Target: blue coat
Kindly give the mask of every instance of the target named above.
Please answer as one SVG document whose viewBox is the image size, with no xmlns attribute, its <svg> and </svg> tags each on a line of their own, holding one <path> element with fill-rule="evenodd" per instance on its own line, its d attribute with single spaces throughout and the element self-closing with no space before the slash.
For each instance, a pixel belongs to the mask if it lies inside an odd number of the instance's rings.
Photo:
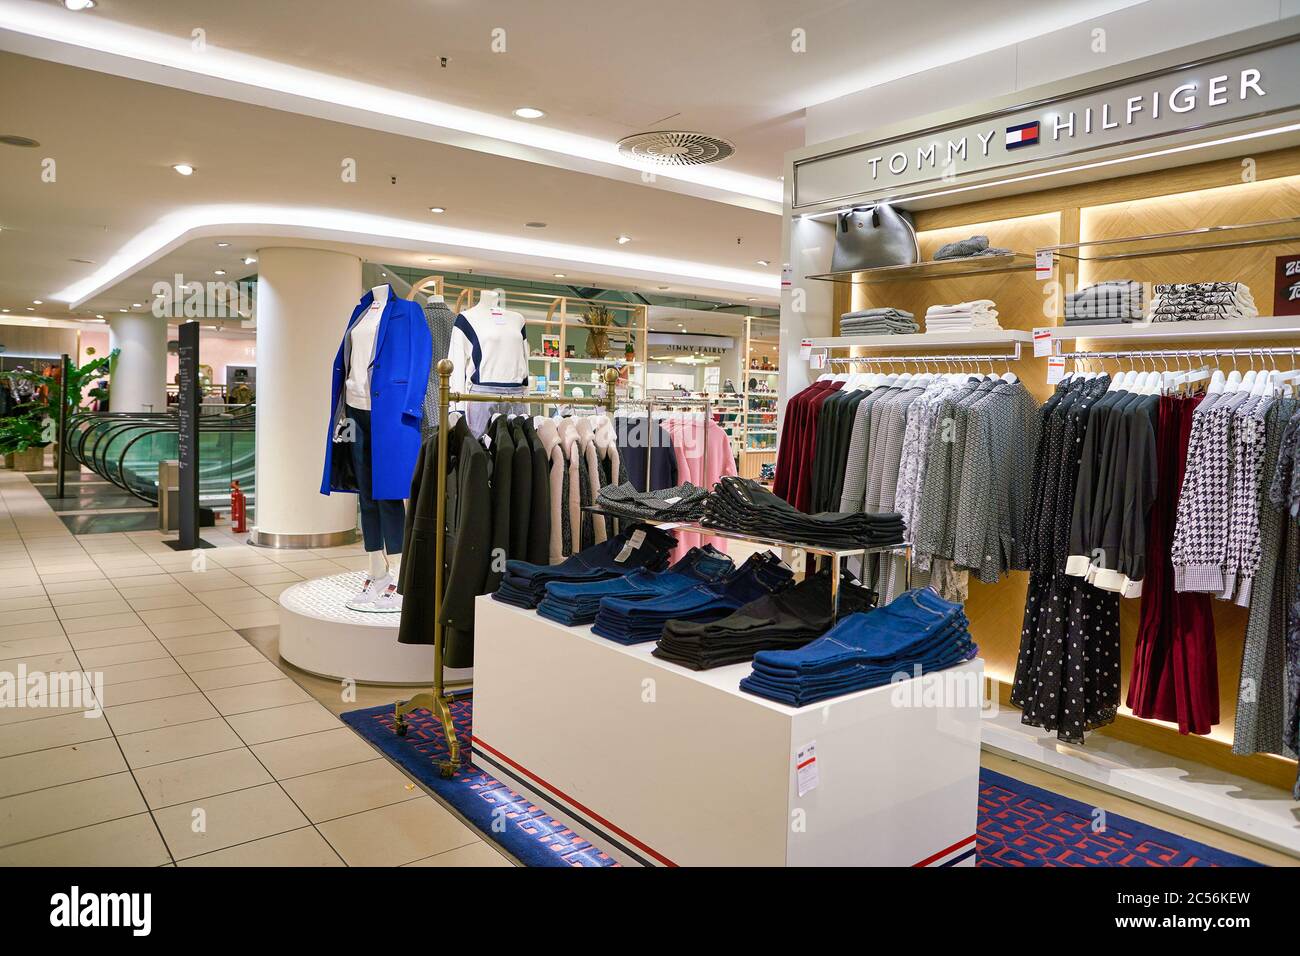
<svg viewBox="0 0 1300 956">
<path fill-rule="evenodd" d="M 421 430 L 425 396 L 432 362 L 432 341 L 423 311 L 418 303 L 401 299 L 390 289 L 376 335 L 374 355 L 370 368 L 371 402 L 372 497 L 376 500 L 404 499 L 408 497 L 422 439 Z M 367 291 L 353 311 L 334 363 L 331 390 L 331 411 L 326 447 L 321 493 L 359 491 L 346 447 L 333 441 L 334 431 L 345 410 L 345 382 L 350 352 L 350 333 L 353 325 L 369 308 L 374 298 L 374 291 Z"/>
</svg>

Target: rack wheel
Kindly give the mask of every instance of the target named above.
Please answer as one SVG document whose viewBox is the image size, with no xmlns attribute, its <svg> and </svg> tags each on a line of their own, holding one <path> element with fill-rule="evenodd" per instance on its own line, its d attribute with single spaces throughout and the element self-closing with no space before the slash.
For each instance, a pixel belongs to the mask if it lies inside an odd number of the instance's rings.
<svg viewBox="0 0 1300 956">
<path fill-rule="evenodd" d="M 395 725 L 394 729 L 397 736 L 404 737 L 407 733 L 408 726 L 406 722 L 402 720 L 398 720 Z"/>
<path fill-rule="evenodd" d="M 445 779 L 451 779 L 455 773 L 455 765 L 448 761 L 442 761 L 439 765 L 440 776 Z"/>
</svg>

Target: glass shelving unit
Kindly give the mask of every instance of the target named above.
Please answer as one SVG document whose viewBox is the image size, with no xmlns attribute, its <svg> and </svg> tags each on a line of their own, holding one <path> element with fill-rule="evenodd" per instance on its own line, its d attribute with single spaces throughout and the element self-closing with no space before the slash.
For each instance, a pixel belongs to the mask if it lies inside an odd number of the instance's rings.
<svg viewBox="0 0 1300 956">
<path fill-rule="evenodd" d="M 806 276 L 810 279 L 857 285 L 887 282 L 942 279 L 1033 270 L 1035 266 L 1034 255 L 1014 252 L 1007 254 L 969 257 L 960 259 L 932 260 L 912 264 L 888 266 L 862 270 L 842 271 Z"/>
<path fill-rule="evenodd" d="M 1044 247 L 1038 251 L 1052 253 L 1054 257 L 1083 261 L 1099 262 L 1207 252 L 1300 241 L 1300 217 L 1286 217 L 1245 223 L 1208 226 L 1176 231 L 1090 240 Z"/>
<path fill-rule="evenodd" d="M 742 397 L 744 411 L 740 430 L 741 442 L 739 469 L 741 476 L 758 480 L 764 464 L 775 463 L 778 438 L 777 415 L 779 372 L 779 318 L 746 317 L 741 373 L 743 378 Z"/>
</svg>

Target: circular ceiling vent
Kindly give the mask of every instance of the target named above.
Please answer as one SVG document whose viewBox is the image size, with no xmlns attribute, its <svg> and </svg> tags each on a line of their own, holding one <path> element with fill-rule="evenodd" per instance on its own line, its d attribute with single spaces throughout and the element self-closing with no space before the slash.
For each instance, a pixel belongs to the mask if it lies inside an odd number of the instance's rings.
<svg viewBox="0 0 1300 956">
<path fill-rule="evenodd" d="M 39 142 L 31 138 L 10 134 L 0 134 L 0 144 L 24 148 L 33 148 L 39 146 Z"/>
<path fill-rule="evenodd" d="M 688 166 L 713 163 L 730 157 L 735 152 L 733 144 L 719 138 L 696 132 L 684 131 L 652 131 L 632 135 L 621 139 L 618 144 L 619 150 L 623 155 L 636 159 L 666 165 Z"/>
</svg>

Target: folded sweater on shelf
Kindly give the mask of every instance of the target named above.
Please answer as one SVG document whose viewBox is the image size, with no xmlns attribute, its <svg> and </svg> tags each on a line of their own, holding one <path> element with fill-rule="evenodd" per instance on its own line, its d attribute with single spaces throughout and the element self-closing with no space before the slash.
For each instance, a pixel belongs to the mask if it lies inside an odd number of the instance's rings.
<svg viewBox="0 0 1300 956">
<path fill-rule="evenodd" d="M 926 331 L 961 331 L 975 329 L 999 329 L 998 313 L 992 300 L 982 299 L 950 305 L 938 305 L 930 307 L 926 312 L 925 323 Z"/>
<path fill-rule="evenodd" d="M 1182 284 L 1159 284 L 1155 286 L 1149 318 L 1153 322 L 1190 321 L 1253 318 L 1259 314 L 1249 287 L 1239 282 L 1209 282 Z"/>
<path fill-rule="evenodd" d="M 935 261 L 986 256 L 1011 254 L 1012 250 L 1004 248 L 990 246 L 988 237 L 984 235 L 976 235 L 965 239 L 943 245 L 934 255 Z"/>
<path fill-rule="evenodd" d="M 1090 323 L 1107 324 L 1126 321 L 1141 321 L 1144 315 L 1144 293 L 1142 284 L 1129 280 L 1114 280 L 1089 285 L 1065 296 L 1065 323 Z"/>
</svg>

